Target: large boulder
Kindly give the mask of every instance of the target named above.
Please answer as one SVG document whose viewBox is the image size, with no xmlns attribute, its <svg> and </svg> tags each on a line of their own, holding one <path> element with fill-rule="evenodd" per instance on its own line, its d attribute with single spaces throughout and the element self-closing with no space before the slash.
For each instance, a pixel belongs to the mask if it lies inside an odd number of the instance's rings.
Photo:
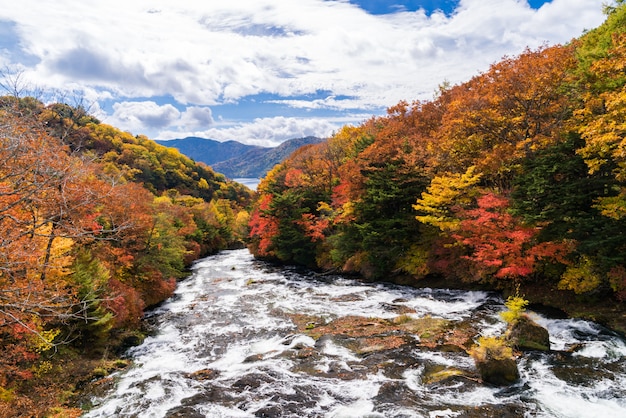
<svg viewBox="0 0 626 418">
<path fill-rule="evenodd" d="M 507 339 L 510 345 L 522 351 L 533 350 L 548 351 L 550 348 L 550 344 L 549 333 L 547 329 L 538 324 L 527 315 L 522 315 L 510 326 L 507 335 Z"/>
<path fill-rule="evenodd" d="M 497 386 L 506 386 L 515 383 L 520 377 L 519 371 L 515 359 L 511 358 L 487 358 L 481 361 L 476 361 L 476 366 L 480 374 L 482 381 Z"/>
<path fill-rule="evenodd" d="M 520 377 L 518 367 L 512 349 L 504 338 L 492 337 L 480 337 L 478 345 L 471 348 L 470 353 L 474 360 L 477 369 L 483 382 L 498 386 L 505 386 L 515 383 Z"/>
</svg>

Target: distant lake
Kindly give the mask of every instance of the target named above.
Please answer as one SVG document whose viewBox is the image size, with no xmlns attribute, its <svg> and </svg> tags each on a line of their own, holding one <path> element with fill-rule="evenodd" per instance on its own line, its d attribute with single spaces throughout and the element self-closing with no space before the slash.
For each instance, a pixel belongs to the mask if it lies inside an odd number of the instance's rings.
<svg viewBox="0 0 626 418">
<path fill-rule="evenodd" d="M 234 178 L 233 181 L 240 183 L 244 185 L 253 190 L 256 190 L 258 185 L 259 184 L 261 179 L 259 178 Z"/>
</svg>

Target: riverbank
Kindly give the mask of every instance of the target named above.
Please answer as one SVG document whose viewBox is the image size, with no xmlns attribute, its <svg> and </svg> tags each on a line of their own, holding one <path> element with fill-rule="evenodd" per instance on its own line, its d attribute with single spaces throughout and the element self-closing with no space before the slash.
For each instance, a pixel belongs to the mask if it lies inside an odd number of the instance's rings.
<svg viewBox="0 0 626 418">
<path fill-rule="evenodd" d="M 178 285 L 175 296 L 152 313 L 151 322 L 160 331 L 127 353 L 136 365 L 115 375 L 115 385 L 93 401 L 96 407 L 85 416 L 92 418 L 116 416 L 225 416 L 240 417 L 269 416 L 371 416 L 379 417 L 404 416 L 520 416 L 527 414 L 570 416 L 573 407 L 580 417 L 623 415 L 626 344 L 622 339 L 591 322 L 541 317 L 541 323 L 550 333 L 552 351 L 519 356 L 520 382 L 504 390 L 480 383 L 472 358 L 466 352 L 477 336 L 499 335 L 505 326 L 498 313 L 504 309 L 503 301 L 495 292 L 424 289 L 381 283 L 368 283 L 336 275 L 319 276 L 307 271 L 260 262 L 244 250 L 224 252 L 195 264 L 193 276 Z M 102 379 L 103 389 L 113 380 Z"/>
<path fill-rule="evenodd" d="M 428 288 L 493 291 L 501 292 L 504 298 L 517 293 L 529 301 L 532 309 L 552 317 L 591 320 L 616 332 L 626 338 L 626 303 L 618 301 L 612 297 L 589 296 L 577 295 L 573 292 L 559 289 L 554 285 L 547 287 L 545 283 L 525 282 L 516 287 L 512 284 L 498 289 L 485 284 L 463 282 L 459 280 L 433 276 L 418 280 L 405 276 L 392 277 L 389 282 L 419 288 Z"/>
</svg>

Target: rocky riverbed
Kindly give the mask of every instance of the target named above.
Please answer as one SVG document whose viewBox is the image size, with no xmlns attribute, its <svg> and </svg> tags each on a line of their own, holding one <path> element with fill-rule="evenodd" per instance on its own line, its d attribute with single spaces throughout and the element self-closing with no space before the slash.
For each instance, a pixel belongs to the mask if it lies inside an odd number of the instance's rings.
<svg viewBox="0 0 626 418">
<path fill-rule="evenodd" d="M 87 417 L 487 417 L 565 417 L 626 416 L 626 345 L 620 336 L 589 321 L 550 318 L 529 312 L 550 334 L 550 352 L 518 352 L 519 380 L 502 388 L 483 383 L 468 351 L 480 336 L 500 335 L 507 327 L 498 314 L 505 309 L 500 295 L 488 292 L 418 289 L 386 284 L 370 284 L 340 277 L 321 277 L 299 270 L 279 268 L 255 260 L 243 249 L 211 256 L 196 265 L 194 274 L 179 285 L 175 297 L 153 312 L 149 320 L 158 332 L 127 353 L 134 366 L 107 377 L 108 389 L 89 398 L 92 408 Z"/>
</svg>

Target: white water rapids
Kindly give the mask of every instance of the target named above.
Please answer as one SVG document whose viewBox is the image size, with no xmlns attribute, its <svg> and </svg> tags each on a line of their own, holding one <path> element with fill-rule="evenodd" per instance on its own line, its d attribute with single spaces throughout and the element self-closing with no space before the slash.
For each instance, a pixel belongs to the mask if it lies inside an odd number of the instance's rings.
<svg viewBox="0 0 626 418">
<path fill-rule="evenodd" d="M 209 257 L 195 264 L 193 275 L 181 282 L 172 298 L 149 315 L 158 332 L 127 353 L 134 365 L 114 376 L 117 381 L 115 388 L 103 398 L 93 398 L 94 407 L 85 417 L 467 417 L 495 416 L 560 417 L 626 417 L 626 345 L 620 337 L 591 322 L 536 317 L 550 332 L 552 349 L 561 351 L 525 354 L 519 360 L 521 381 L 510 388 L 493 388 L 462 377 L 431 384 L 425 381 L 425 371 L 452 367 L 472 373 L 475 367 L 467 353 L 430 350 L 410 344 L 397 349 L 368 355 L 357 353 L 333 339 L 322 337 L 317 340 L 298 332 L 288 314 L 301 313 L 330 320 L 350 315 L 372 318 L 394 318 L 403 309 L 415 317 L 429 316 L 454 321 L 469 321 L 484 335 L 497 334 L 505 328 L 497 313 L 505 308 L 500 297 L 492 293 L 417 289 L 385 284 L 369 284 L 340 277 L 320 277 L 290 269 L 277 268 L 254 260 L 247 250 L 234 250 Z"/>
</svg>

